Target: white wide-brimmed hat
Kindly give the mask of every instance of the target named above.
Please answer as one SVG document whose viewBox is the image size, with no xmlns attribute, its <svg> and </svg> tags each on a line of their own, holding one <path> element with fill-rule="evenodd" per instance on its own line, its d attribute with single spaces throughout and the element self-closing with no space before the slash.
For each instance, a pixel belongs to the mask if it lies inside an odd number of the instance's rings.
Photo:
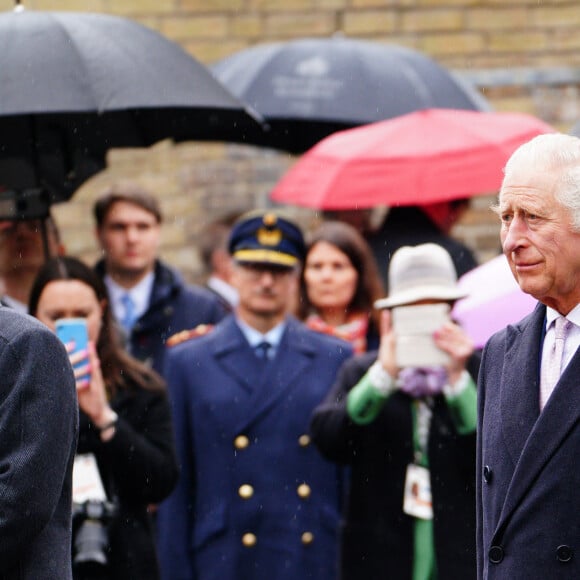
<svg viewBox="0 0 580 580">
<path fill-rule="evenodd" d="M 393 254 L 389 267 L 389 285 L 390 293 L 388 297 L 378 300 L 373 305 L 378 309 L 390 308 L 429 299 L 433 300 L 452 301 L 466 297 L 467 293 L 458 287 L 456 270 L 449 254 L 443 247 L 433 243 L 427 243 L 415 246 L 404 246 L 400 248 Z"/>
</svg>

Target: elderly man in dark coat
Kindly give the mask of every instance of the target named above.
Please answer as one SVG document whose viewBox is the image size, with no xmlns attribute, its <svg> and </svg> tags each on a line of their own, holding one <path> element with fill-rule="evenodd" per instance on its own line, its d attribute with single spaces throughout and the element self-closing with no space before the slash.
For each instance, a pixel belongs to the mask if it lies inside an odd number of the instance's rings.
<svg viewBox="0 0 580 580">
<path fill-rule="evenodd" d="M 78 428 L 77 399 L 73 374 L 65 348 L 51 331 L 39 322 L 0 305 L 0 580 L 66 580 L 71 578 L 71 505 L 72 471 Z"/>
<path fill-rule="evenodd" d="M 580 343 L 580 139 L 562 134 L 541 135 L 517 149 L 507 163 L 497 209 L 501 220 L 501 239 L 504 253 L 520 288 L 540 301 L 532 314 L 494 335 L 484 348 L 479 383 L 477 471 L 478 494 L 478 576 L 480 580 L 544 579 L 577 580 L 580 576 L 580 357 L 578 350 Z"/>
</svg>

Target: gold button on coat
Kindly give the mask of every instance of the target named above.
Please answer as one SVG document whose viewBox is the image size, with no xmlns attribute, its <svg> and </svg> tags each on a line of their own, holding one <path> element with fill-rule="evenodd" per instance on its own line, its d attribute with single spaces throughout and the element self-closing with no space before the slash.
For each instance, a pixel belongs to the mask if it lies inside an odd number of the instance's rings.
<svg viewBox="0 0 580 580">
<path fill-rule="evenodd" d="M 234 443 L 235 448 L 240 450 L 248 447 L 250 442 L 249 441 L 248 437 L 244 435 L 240 435 L 235 438 Z"/>
<path fill-rule="evenodd" d="M 252 497 L 254 493 L 254 490 L 252 486 L 248 484 L 244 484 L 239 487 L 239 488 L 238 492 L 240 497 L 244 499 L 248 499 Z"/>
<path fill-rule="evenodd" d="M 312 543 L 314 540 L 314 536 L 312 532 L 304 532 L 301 537 L 301 540 L 304 545 L 308 545 Z"/>
<path fill-rule="evenodd" d="M 245 533 L 242 537 L 242 544 L 246 547 L 254 547 L 257 542 L 257 537 L 252 533 Z"/>
<path fill-rule="evenodd" d="M 298 442 L 301 447 L 305 447 L 309 446 L 311 442 L 311 437 L 307 434 L 303 434 L 298 438 Z"/>
<path fill-rule="evenodd" d="M 306 483 L 300 484 L 297 489 L 297 493 L 300 498 L 305 499 L 309 498 L 311 494 L 311 488 Z"/>
</svg>

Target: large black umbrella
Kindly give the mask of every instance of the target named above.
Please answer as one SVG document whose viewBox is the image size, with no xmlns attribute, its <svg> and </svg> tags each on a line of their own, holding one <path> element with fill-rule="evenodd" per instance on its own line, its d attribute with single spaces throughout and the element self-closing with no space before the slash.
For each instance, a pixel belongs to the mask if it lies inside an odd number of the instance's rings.
<svg viewBox="0 0 580 580">
<path fill-rule="evenodd" d="M 398 116 L 418 110 L 433 108 L 446 108 L 476 110 L 490 110 L 490 106 L 476 89 L 464 83 L 433 60 L 421 53 L 404 47 L 351 39 L 338 36 L 329 38 L 305 38 L 282 43 L 261 44 L 238 52 L 212 65 L 211 70 L 233 93 L 254 108 L 270 126 L 269 132 L 254 139 L 264 144 L 294 152 L 302 152 L 333 132 Z"/>
<path fill-rule="evenodd" d="M 256 116 L 218 81 L 207 68 L 165 37 L 131 20 L 102 14 L 23 11 L 0 13 L 0 184 L 5 190 L 0 196 L 0 217 L 10 215 L 11 211 L 41 213 L 43 204 L 68 199 L 83 181 L 104 167 L 106 150 L 113 147 L 148 146 L 162 139 L 244 141 L 247 129 L 258 135 L 261 128 Z M 48 199 L 39 199 L 48 193 Z"/>
</svg>

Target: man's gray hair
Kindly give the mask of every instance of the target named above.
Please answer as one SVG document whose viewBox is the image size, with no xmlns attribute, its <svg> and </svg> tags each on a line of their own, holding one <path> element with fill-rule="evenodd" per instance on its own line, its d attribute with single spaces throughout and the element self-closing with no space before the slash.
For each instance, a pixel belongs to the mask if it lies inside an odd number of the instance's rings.
<svg viewBox="0 0 580 580">
<path fill-rule="evenodd" d="M 508 160 L 504 170 L 504 182 L 510 177 L 512 172 L 523 167 L 533 168 L 534 171 L 543 171 L 550 172 L 556 170 L 561 170 L 556 183 L 555 197 L 569 212 L 572 227 L 576 232 L 580 232 L 580 138 L 560 133 L 553 133 L 538 136 L 519 147 Z"/>
</svg>

